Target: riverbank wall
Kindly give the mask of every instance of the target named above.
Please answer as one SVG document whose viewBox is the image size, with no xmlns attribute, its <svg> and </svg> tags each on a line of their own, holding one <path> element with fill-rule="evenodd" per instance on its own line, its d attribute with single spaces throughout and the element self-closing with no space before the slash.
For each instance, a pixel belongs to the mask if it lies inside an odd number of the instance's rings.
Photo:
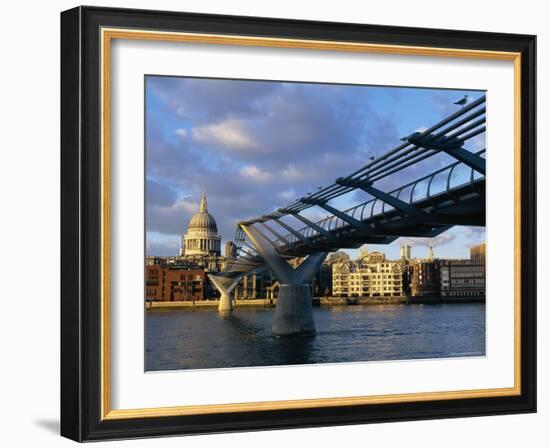
<svg viewBox="0 0 550 448">
<path fill-rule="evenodd" d="M 312 299 L 313 306 L 319 306 L 323 307 L 330 306 L 378 305 L 385 304 L 398 304 L 407 303 L 407 298 L 403 296 L 397 297 L 352 297 L 348 298 L 332 297 L 316 297 Z M 220 300 L 207 300 L 196 301 L 146 302 L 146 309 L 167 309 L 212 308 L 217 308 Z M 275 307 L 277 300 L 261 299 L 248 299 L 244 300 L 238 300 L 233 303 L 235 308 L 268 308 Z"/>
<path fill-rule="evenodd" d="M 186 301 L 169 301 L 146 302 L 146 309 L 177 309 L 200 308 L 217 308 L 219 304 L 219 300 L 215 299 L 216 300 Z M 262 299 L 249 299 L 245 300 L 238 300 L 234 302 L 234 307 L 259 307 L 261 308 L 274 307 L 277 300 Z"/>
<path fill-rule="evenodd" d="M 407 304 L 428 304 L 451 303 L 485 303 L 485 296 L 429 296 L 415 297 L 411 296 L 407 298 Z"/>
<path fill-rule="evenodd" d="M 312 299 L 313 306 L 322 306 L 320 307 L 335 306 L 374 305 L 407 304 L 411 305 L 418 304 L 459 303 L 485 302 L 485 296 L 444 297 L 438 296 L 425 296 L 421 297 L 401 296 L 394 297 L 316 297 Z M 154 302 L 146 302 L 146 309 L 164 309 L 217 308 L 219 303 L 217 299 L 212 300 L 190 301 Z M 276 306 L 276 299 L 247 299 L 245 300 L 238 300 L 234 302 L 234 308 L 271 308 Z"/>
<path fill-rule="evenodd" d="M 406 296 L 396 296 L 394 297 L 324 297 L 319 299 L 320 306 L 342 306 L 365 305 L 397 304 L 404 303 L 408 302 Z"/>
</svg>

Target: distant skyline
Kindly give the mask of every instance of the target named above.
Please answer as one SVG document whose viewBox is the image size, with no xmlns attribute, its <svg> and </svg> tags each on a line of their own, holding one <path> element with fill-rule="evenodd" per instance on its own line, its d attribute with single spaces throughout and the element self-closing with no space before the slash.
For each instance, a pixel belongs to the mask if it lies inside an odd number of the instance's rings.
<svg viewBox="0 0 550 448">
<path fill-rule="evenodd" d="M 198 211 L 201 193 L 206 191 L 209 211 L 216 219 L 223 244 L 234 237 L 236 222 L 270 212 L 351 172 L 399 144 L 402 137 L 429 126 L 459 109 L 453 103 L 467 93 L 473 101 L 485 92 L 477 91 L 281 82 L 146 76 L 146 251 L 148 255 L 177 255 L 190 218 Z M 485 229 L 477 227 L 455 227 L 433 239 L 434 254 L 442 258 L 464 258 L 469 256 L 468 247 L 485 241 Z M 389 190 L 451 162 L 448 156 L 441 154 L 378 184 Z M 369 251 L 380 250 L 390 258 L 399 258 L 399 245 L 411 244 L 413 257 L 427 257 L 429 239 L 400 238 L 390 245 L 368 245 Z M 367 200 L 369 195 L 356 191 L 333 202 L 342 209 Z M 485 144 L 483 135 L 469 142 L 472 149 L 483 149 Z M 311 208 L 305 215 L 320 220 L 327 213 Z M 353 258 L 359 251 L 347 251 Z"/>
</svg>

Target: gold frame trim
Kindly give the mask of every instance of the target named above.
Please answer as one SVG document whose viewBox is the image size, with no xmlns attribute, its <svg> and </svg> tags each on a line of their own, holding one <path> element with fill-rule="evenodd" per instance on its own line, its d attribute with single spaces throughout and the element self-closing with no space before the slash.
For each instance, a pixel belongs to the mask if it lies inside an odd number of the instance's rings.
<svg viewBox="0 0 550 448">
<path fill-rule="evenodd" d="M 521 53 L 476 50 L 327 41 L 294 39 L 267 38 L 208 34 L 148 31 L 130 29 L 101 28 L 101 35 L 101 195 L 101 295 L 101 420 L 193 415 L 270 410 L 279 410 L 422 401 L 512 396 L 521 394 L 521 264 L 521 88 Z M 265 47 L 391 54 L 436 57 L 450 57 L 514 61 L 514 170 L 515 174 L 514 221 L 515 284 L 514 293 L 514 387 L 450 391 L 345 397 L 236 403 L 209 405 L 197 405 L 114 410 L 110 408 L 111 389 L 110 385 L 110 217 L 110 51 L 112 39 L 122 39 Z"/>
</svg>

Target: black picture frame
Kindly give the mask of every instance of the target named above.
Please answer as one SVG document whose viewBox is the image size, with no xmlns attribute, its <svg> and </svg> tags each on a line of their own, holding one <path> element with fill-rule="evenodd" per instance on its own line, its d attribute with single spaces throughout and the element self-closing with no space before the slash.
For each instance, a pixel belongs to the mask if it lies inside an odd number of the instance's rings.
<svg viewBox="0 0 550 448">
<path fill-rule="evenodd" d="M 526 35 L 324 22 L 92 7 L 78 7 L 61 13 L 61 346 L 61 435 L 79 441 L 303 427 L 536 412 L 536 61 L 536 36 Z M 350 42 L 510 52 L 521 53 L 521 261 L 521 305 L 520 309 L 521 337 L 521 394 L 513 396 L 343 406 L 297 409 L 118 419 L 101 419 L 101 258 L 100 245 L 101 229 L 100 76 L 100 31 L 102 27 L 137 29 L 308 40 Z"/>
</svg>

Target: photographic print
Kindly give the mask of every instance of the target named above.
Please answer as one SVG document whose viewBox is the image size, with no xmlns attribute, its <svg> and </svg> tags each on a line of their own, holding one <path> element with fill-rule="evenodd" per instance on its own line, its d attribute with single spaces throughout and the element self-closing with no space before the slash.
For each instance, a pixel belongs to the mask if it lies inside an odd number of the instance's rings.
<svg viewBox="0 0 550 448">
<path fill-rule="evenodd" d="M 536 411 L 536 36 L 466 31 L 88 7 L 76 7 L 61 14 L 61 434 L 80 441 L 494 415 Z M 486 186 L 487 162 L 491 182 Z"/>
<path fill-rule="evenodd" d="M 486 352 L 486 325 L 485 160 L 487 153 L 485 138 L 486 91 L 448 89 L 182 77 L 147 75 L 145 79 L 145 286 L 145 371 L 360 362 L 485 356 Z"/>
</svg>

